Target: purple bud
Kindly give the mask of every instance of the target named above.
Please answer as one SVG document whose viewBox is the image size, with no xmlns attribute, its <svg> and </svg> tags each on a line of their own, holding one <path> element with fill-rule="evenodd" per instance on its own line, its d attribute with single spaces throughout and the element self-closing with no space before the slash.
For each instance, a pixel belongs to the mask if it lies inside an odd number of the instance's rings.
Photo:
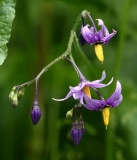
<svg viewBox="0 0 137 160">
<path fill-rule="evenodd" d="M 77 145 L 79 144 L 82 137 L 85 131 L 83 125 L 82 126 L 80 121 L 80 123 L 76 121 L 77 122 L 73 122 L 72 128 L 70 132 L 70 134 L 74 143 Z"/>
<path fill-rule="evenodd" d="M 34 101 L 33 108 L 32 106 L 31 113 L 31 119 L 33 124 L 36 125 L 39 121 L 41 117 L 41 111 L 38 105 L 38 101 Z"/>
<path fill-rule="evenodd" d="M 36 86 L 35 97 L 32 109 L 31 110 L 31 119 L 33 124 L 36 125 L 39 121 L 41 117 L 41 111 L 38 104 L 38 80 L 36 80 Z"/>
</svg>

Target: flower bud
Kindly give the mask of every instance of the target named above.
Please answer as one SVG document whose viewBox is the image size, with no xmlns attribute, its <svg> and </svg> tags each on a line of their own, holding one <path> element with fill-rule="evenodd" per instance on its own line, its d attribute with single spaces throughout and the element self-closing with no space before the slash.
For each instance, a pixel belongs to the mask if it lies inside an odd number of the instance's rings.
<svg viewBox="0 0 137 160">
<path fill-rule="evenodd" d="M 39 121 L 41 117 L 41 111 L 39 107 L 38 102 L 39 101 L 35 100 L 33 106 L 31 110 L 31 119 L 33 124 L 36 125 Z"/>
<path fill-rule="evenodd" d="M 20 100 L 24 95 L 25 88 L 24 88 L 18 91 L 18 100 Z"/>
<path fill-rule="evenodd" d="M 84 124 L 83 126 L 84 123 L 82 119 L 82 121 L 80 120 L 79 122 L 75 121 L 77 122 L 73 122 L 71 132 L 70 130 L 70 134 L 74 143 L 76 144 L 74 145 L 78 145 L 79 144 L 82 137 L 85 131 L 84 128 Z"/>
<path fill-rule="evenodd" d="M 14 86 L 10 94 L 9 95 L 9 99 L 11 103 L 13 108 L 15 108 L 19 105 L 18 104 L 17 91 L 14 90 L 16 90 L 16 86 L 15 88 Z"/>
<path fill-rule="evenodd" d="M 66 118 L 71 118 L 73 116 L 73 112 L 74 108 L 73 108 L 66 113 Z"/>
<path fill-rule="evenodd" d="M 31 113 L 31 119 L 33 124 L 36 125 L 39 121 L 41 117 L 41 111 L 38 104 L 38 81 L 36 81 L 36 88 L 35 93 L 35 97 L 34 101 L 33 106 L 30 113 Z"/>
</svg>

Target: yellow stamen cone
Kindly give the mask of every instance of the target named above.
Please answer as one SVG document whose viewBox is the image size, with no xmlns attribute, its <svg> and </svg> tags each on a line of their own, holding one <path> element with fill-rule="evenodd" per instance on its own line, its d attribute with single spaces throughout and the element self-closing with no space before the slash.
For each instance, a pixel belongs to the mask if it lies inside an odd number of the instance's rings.
<svg viewBox="0 0 137 160">
<path fill-rule="evenodd" d="M 95 51 L 96 55 L 100 62 L 101 60 L 102 64 L 104 62 L 104 58 L 103 51 L 102 44 L 95 44 Z"/>
<path fill-rule="evenodd" d="M 106 130 L 109 123 L 110 112 L 108 107 L 102 109 L 103 120 L 106 127 Z"/>
<path fill-rule="evenodd" d="M 84 86 L 82 89 L 82 90 L 87 96 L 91 98 L 91 94 L 90 91 L 89 86 Z"/>
</svg>

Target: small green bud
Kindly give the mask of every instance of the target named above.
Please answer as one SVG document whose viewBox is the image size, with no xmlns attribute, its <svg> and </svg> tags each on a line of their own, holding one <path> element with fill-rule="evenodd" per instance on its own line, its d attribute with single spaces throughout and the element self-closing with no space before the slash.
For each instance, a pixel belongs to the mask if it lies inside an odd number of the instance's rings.
<svg viewBox="0 0 137 160">
<path fill-rule="evenodd" d="M 66 118 L 71 118 L 73 116 L 73 112 L 74 108 L 73 108 L 66 113 Z"/>
<path fill-rule="evenodd" d="M 11 103 L 13 108 L 15 108 L 19 105 L 18 104 L 17 91 L 14 90 L 16 90 L 16 86 L 15 88 L 14 86 L 10 94 L 9 95 L 9 99 Z"/>
<path fill-rule="evenodd" d="M 22 89 L 18 91 L 18 97 L 17 95 L 18 99 L 19 100 L 24 96 L 25 88 Z"/>
</svg>

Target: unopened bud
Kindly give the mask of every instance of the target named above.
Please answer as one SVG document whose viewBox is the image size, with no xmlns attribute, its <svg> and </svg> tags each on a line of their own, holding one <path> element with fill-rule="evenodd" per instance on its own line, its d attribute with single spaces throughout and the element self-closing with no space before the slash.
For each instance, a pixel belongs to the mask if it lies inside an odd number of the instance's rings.
<svg viewBox="0 0 137 160">
<path fill-rule="evenodd" d="M 36 125 L 39 121 L 41 117 L 41 111 L 39 107 L 38 102 L 39 101 L 35 100 L 32 108 L 30 114 L 31 112 L 31 119 L 33 124 Z"/>
<path fill-rule="evenodd" d="M 17 91 L 14 90 L 16 90 L 16 86 L 15 88 L 14 86 L 10 94 L 9 95 L 9 99 L 11 103 L 13 108 L 15 108 L 19 105 L 18 104 Z"/>
<path fill-rule="evenodd" d="M 73 116 L 73 112 L 74 108 L 73 108 L 66 113 L 66 118 L 71 118 Z"/>
<path fill-rule="evenodd" d="M 24 96 L 25 88 L 24 88 L 18 91 L 18 100 L 19 100 Z"/>
<path fill-rule="evenodd" d="M 70 135 L 72 139 L 76 146 L 77 145 L 79 144 L 82 137 L 85 131 L 83 126 L 82 128 L 82 126 L 79 122 L 75 121 L 77 122 L 73 122 L 72 128 L 70 132 Z"/>
</svg>

